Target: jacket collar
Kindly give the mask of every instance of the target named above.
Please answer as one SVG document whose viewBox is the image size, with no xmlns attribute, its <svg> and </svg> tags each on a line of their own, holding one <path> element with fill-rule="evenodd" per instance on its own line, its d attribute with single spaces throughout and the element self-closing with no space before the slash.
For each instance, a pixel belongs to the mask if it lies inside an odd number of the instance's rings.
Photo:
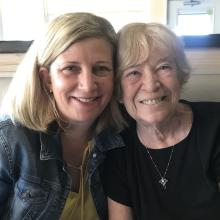
<svg viewBox="0 0 220 220">
<path fill-rule="evenodd" d="M 119 133 L 114 130 L 114 129 L 110 127 L 104 130 L 99 134 L 95 136 L 94 140 L 97 147 L 101 152 L 104 152 L 113 149 L 121 147 L 124 147 L 125 145 L 122 138 L 119 134 Z"/>
<path fill-rule="evenodd" d="M 62 148 L 61 139 L 59 133 L 59 126 L 54 122 L 49 126 L 47 134 L 42 132 L 40 134 L 41 150 L 40 155 L 40 159 L 43 160 L 55 159 L 62 160 Z M 94 139 L 96 147 L 102 152 L 121 147 L 124 147 L 125 145 L 121 137 L 118 132 L 116 132 L 113 128 L 109 127 L 101 132 L 100 134 L 96 135 L 95 135 Z"/>
<path fill-rule="evenodd" d="M 49 132 L 45 133 L 41 132 L 40 135 L 41 148 L 40 157 L 41 160 L 57 159 L 62 160 L 62 146 L 60 137 L 59 132 L 59 125 L 58 127 L 57 123 L 54 122 L 49 126 L 48 131 Z"/>
</svg>

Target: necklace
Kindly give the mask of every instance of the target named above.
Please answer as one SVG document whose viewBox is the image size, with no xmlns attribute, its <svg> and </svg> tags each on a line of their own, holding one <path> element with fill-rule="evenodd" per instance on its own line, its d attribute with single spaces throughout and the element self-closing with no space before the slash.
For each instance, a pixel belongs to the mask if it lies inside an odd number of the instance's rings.
<svg viewBox="0 0 220 220">
<path fill-rule="evenodd" d="M 158 167 L 153 159 L 147 146 L 145 146 L 147 151 L 148 156 L 149 154 L 150 159 L 152 162 L 154 166 L 160 177 L 160 180 L 158 182 L 163 186 L 164 190 L 166 189 L 166 185 L 168 181 L 169 180 L 165 178 L 170 164 L 171 159 L 173 154 L 174 148 L 174 146 L 172 146 L 172 147 L 169 158 L 164 174 L 162 175 Z"/>
</svg>

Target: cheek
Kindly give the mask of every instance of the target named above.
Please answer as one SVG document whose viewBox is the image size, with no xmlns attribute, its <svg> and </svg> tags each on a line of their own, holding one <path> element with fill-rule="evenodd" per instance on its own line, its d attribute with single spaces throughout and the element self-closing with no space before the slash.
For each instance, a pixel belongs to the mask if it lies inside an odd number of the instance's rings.
<svg viewBox="0 0 220 220">
<path fill-rule="evenodd" d="M 114 81 L 113 76 L 111 76 L 107 78 L 101 83 L 102 89 L 102 90 L 106 90 L 106 92 L 112 94 L 114 87 Z"/>
<path fill-rule="evenodd" d="M 167 79 L 163 81 L 163 85 L 164 84 L 166 89 L 169 91 L 170 91 L 171 95 L 177 97 L 175 96 L 179 96 L 181 88 L 180 89 L 180 84 L 177 78 L 175 77 L 171 77 L 169 78 L 165 78 Z"/>
<path fill-rule="evenodd" d="M 53 82 L 52 83 L 53 94 L 56 102 L 59 103 L 64 101 L 66 93 L 69 91 L 68 88 L 67 84 L 65 83 L 61 80 L 56 80 Z"/>
<path fill-rule="evenodd" d="M 121 88 L 121 92 L 122 94 L 121 99 L 122 97 L 122 103 L 124 103 L 124 105 L 128 107 L 130 105 L 135 104 L 133 103 L 134 97 L 134 96 L 133 92 L 132 87 L 131 87 L 127 85 L 123 85 Z"/>
<path fill-rule="evenodd" d="M 173 85 L 172 90 L 173 96 L 176 96 L 174 97 L 179 98 L 180 96 L 181 91 L 181 87 L 179 82 L 180 81 L 176 80 Z"/>
<path fill-rule="evenodd" d="M 128 82 L 122 82 L 121 84 L 121 88 L 122 96 L 126 98 L 127 99 L 129 99 L 130 98 L 131 100 L 136 92 L 137 88 L 136 84 L 126 83 Z"/>
<path fill-rule="evenodd" d="M 54 74 L 51 80 L 52 87 L 54 91 L 61 90 L 62 90 L 62 89 L 66 83 L 65 83 L 63 79 L 58 77 L 55 75 Z"/>
</svg>

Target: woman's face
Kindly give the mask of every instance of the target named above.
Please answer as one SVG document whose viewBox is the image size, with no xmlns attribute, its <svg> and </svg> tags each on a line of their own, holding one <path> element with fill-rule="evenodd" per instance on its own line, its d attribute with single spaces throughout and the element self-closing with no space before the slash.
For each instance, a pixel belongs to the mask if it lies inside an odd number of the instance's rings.
<svg viewBox="0 0 220 220">
<path fill-rule="evenodd" d="M 174 62 L 174 58 L 170 57 L 167 50 L 161 49 L 155 49 L 151 51 L 150 56 L 146 61 L 139 65 L 131 67 L 125 70 L 122 75 L 121 80 L 122 96 L 122 100 L 128 112 L 138 123 L 142 123 L 150 125 L 164 123 L 168 118 L 172 116 L 176 109 L 176 106 L 178 102 L 180 93 L 180 84 L 177 78 L 177 73 L 176 66 Z"/>
<path fill-rule="evenodd" d="M 83 123 L 91 125 L 103 111 L 109 102 L 111 98 L 113 90 L 113 76 L 114 78 L 113 70 L 112 49 L 110 44 L 102 38 L 88 38 L 75 43 L 62 53 L 56 59 L 52 64 L 48 74 L 47 83 L 49 88 L 52 92 L 56 102 L 57 107 L 63 119 L 73 124 Z"/>
</svg>

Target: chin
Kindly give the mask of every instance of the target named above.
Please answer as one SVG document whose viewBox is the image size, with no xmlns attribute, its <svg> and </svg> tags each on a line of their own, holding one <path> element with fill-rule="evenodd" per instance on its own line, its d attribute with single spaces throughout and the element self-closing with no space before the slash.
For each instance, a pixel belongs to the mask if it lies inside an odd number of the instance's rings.
<svg viewBox="0 0 220 220">
<path fill-rule="evenodd" d="M 156 115 L 158 116 L 153 116 L 144 118 L 140 118 L 140 120 L 143 124 L 143 122 L 147 124 L 158 124 L 162 123 L 167 120 L 168 115 L 159 115 L 161 116 Z"/>
</svg>

